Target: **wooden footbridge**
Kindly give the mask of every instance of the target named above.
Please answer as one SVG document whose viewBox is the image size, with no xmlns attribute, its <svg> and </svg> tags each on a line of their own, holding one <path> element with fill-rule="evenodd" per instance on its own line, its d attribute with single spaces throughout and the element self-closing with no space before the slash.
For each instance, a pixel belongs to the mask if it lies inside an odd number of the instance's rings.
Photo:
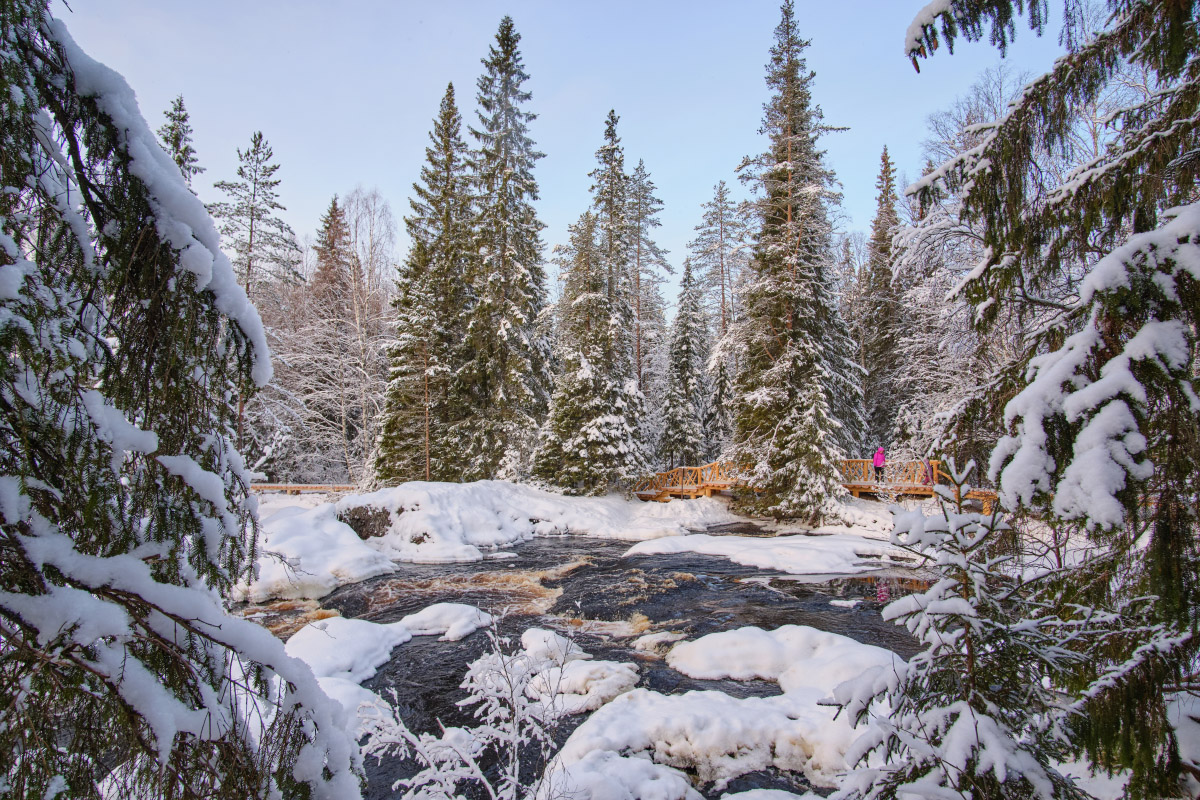
<svg viewBox="0 0 1200 800">
<path fill-rule="evenodd" d="M 875 473 L 871 460 L 848 459 L 841 462 L 842 484 L 855 498 L 868 493 L 877 497 L 934 496 L 936 485 L 947 482 L 948 475 L 940 471 L 940 462 L 936 460 L 897 462 L 887 464 L 879 481 L 875 480 Z M 746 471 L 733 463 L 719 461 L 696 467 L 680 467 L 643 478 L 634 486 L 633 493 L 644 501 L 668 502 L 675 498 L 711 497 L 715 493 L 741 488 L 754 489 L 744 478 Z M 990 513 L 997 496 L 995 492 L 983 489 L 971 489 L 964 499 L 978 501 L 985 513 Z"/>
</svg>

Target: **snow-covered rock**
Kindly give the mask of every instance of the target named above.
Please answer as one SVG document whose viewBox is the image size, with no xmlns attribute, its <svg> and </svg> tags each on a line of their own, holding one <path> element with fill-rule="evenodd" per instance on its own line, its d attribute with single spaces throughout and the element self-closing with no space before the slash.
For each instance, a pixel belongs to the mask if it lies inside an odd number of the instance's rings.
<svg viewBox="0 0 1200 800">
<path fill-rule="evenodd" d="M 236 587 L 234 599 L 262 602 L 270 598 L 319 598 L 340 585 L 395 571 L 396 561 L 425 563 L 478 561 L 484 559 L 484 549 L 500 547 L 541 535 L 573 534 L 634 541 L 684 534 L 689 530 L 738 520 L 720 500 L 709 498 L 663 504 L 628 500 L 619 495 L 597 498 L 568 497 L 502 480 L 467 483 L 413 482 L 363 495 L 351 495 L 310 508 L 280 507 L 278 502 L 265 503 L 261 526 L 257 577 Z M 391 520 L 380 535 L 363 540 L 342 519 L 355 512 L 383 512 Z"/>
<path fill-rule="evenodd" d="M 363 542 L 350 527 L 337 519 L 336 510 L 331 503 L 313 508 L 285 507 L 262 519 L 260 526 L 259 554 L 256 566 L 257 575 L 250 582 L 242 581 L 233 591 L 234 600 L 261 603 L 273 598 L 285 599 L 320 598 L 341 585 L 396 571 L 395 565 L 387 556 Z"/>
<path fill-rule="evenodd" d="M 767 698 L 735 698 L 718 691 L 693 691 L 680 695 L 666 695 L 640 688 L 622 694 L 593 713 L 570 737 L 558 755 L 556 763 L 569 767 L 597 752 L 649 756 L 660 764 L 694 771 L 701 781 L 716 781 L 718 789 L 739 775 L 772 767 L 803 772 L 813 782 L 830 786 L 835 775 L 846 769 L 844 754 L 856 735 L 844 719 L 831 720 L 832 710 L 816 704 L 822 695 L 815 692 L 795 692 Z"/>
<path fill-rule="evenodd" d="M 879 563 L 864 563 L 864 559 L 879 559 L 905 553 L 885 542 L 852 534 L 841 534 L 780 536 L 771 538 L 753 538 L 699 534 L 666 537 L 634 544 L 624 555 L 672 554 L 690 552 L 723 557 L 740 564 L 795 574 L 844 574 L 861 572 L 879 568 Z"/>
<path fill-rule="evenodd" d="M 569 764 L 557 763 L 540 787 L 536 800 L 552 800 L 556 797 L 569 797 L 573 800 L 703 800 L 703 796 L 693 788 L 685 775 L 679 771 L 656 763 L 645 757 L 624 757 L 612 751 L 594 751 Z"/>
<path fill-rule="evenodd" d="M 454 603 L 438 603 L 430 606 L 395 623 L 377 623 L 366 620 L 333 617 L 308 624 L 290 637 L 285 646 L 286 653 L 308 664 L 325 694 L 337 701 L 343 711 L 342 724 L 357 736 L 362 733 L 362 719 L 357 712 L 362 703 L 384 705 L 378 695 L 359 684 L 375 675 L 378 667 L 388 661 L 393 648 L 409 641 L 415 635 L 440 635 L 443 641 L 456 641 L 491 623 L 491 616 L 472 606 Z"/>
<path fill-rule="evenodd" d="M 693 678 L 746 680 L 758 678 L 777 682 L 785 693 L 808 688 L 827 695 L 844 680 L 871 667 L 887 667 L 904 662 L 894 653 L 886 649 L 861 643 L 844 636 L 801 625 L 786 625 L 770 631 L 751 626 L 707 635 L 696 640 L 677 644 L 667 656 L 667 663 L 674 669 Z"/>
<path fill-rule="evenodd" d="M 457 603 L 439 603 L 427 607 L 421 611 L 402 618 L 398 624 L 407 628 L 414 636 L 425 635 L 439 635 L 441 641 L 458 641 L 478 629 L 489 625 L 494 620 L 491 615 L 473 606 Z"/>
<path fill-rule="evenodd" d="M 373 676 L 377 667 L 387 661 L 393 648 L 410 640 L 413 634 L 401 623 L 382 624 L 359 619 L 333 617 L 306 625 L 290 637 L 285 646 L 287 653 L 306 662 L 318 677 L 336 677 L 359 683 Z"/>
<path fill-rule="evenodd" d="M 772 767 L 800 771 L 815 785 L 833 785 L 835 776 L 847 768 L 845 753 L 860 734 L 843 714 L 834 719 L 835 709 L 819 704 L 843 681 L 869 667 L 887 667 L 903 661 L 889 651 L 805 626 L 789 625 L 770 631 L 752 627 L 717 633 L 676 645 L 666 657 L 669 665 L 688 676 L 701 679 L 764 679 L 778 682 L 784 694 L 773 697 L 735 698 L 717 691 L 697 691 L 667 696 L 643 688 L 624 693 L 598 710 L 572 734 L 557 757 L 556 765 L 569 770 L 599 752 L 652 758 L 657 764 L 693 771 L 701 781 L 715 781 L 718 789 L 739 775 Z"/>
<path fill-rule="evenodd" d="M 614 698 L 634 688 L 638 681 L 638 667 L 632 664 L 609 661 L 575 660 L 560 666 L 549 667 L 537 673 L 528 684 L 526 694 L 536 699 L 552 702 L 555 711 L 562 714 L 573 715 L 597 709 Z"/>
</svg>

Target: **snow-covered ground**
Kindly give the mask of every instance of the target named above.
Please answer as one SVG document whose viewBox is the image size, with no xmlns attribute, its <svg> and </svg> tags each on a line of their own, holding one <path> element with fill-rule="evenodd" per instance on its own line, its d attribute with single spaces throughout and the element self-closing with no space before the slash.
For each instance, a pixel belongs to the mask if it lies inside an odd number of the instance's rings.
<svg viewBox="0 0 1200 800">
<path fill-rule="evenodd" d="M 845 533 L 821 535 L 801 534 L 768 538 L 752 538 L 698 534 L 667 537 L 638 543 L 627 551 L 627 555 L 667 554 L 692 552 L 723 557 L 736 563 L 798 575 L 811 574 L 848 574 L 879 568 L 881 560 L 886 564 L 893 555 L 904 553 L 885 542 L 862 535 Z"/>
<path fill-rule="evenodd" d="M 487 551 L 543 535 L 575 534 L 593 537 L 637 541 L 684 534 L 713 525 L 740 521 L 720 499 L 707 498 L 671 503 L 646 503 L 616 495 L 597 498 L 568 497 L 504 481 L 482 481 L 465 484 L 414 482 L 368 494 L 346 496 L 334 501 L 319 495 L 264 494 L 260 499 L 260 553 L 257 578 L 236 588 L 235 599 L 261 603 L 269 599 L 320 598 L 340 585 L 395 571 L 396 562 L 482 561 Z M 356 509 L 388 513 L 391 523 L 383 535 L 363 540 L 340 517 Z"/>
<path fill-rule="evenodd" d="M 570 534 L 640 542 L 629 554 L 695 552 L 725 557 L 739 563 L 797 574 L 845 574 L 878 567 L 878 563 L 863 563 L 864 558 L 887 560 L 896 551 L 885 543 L 891 518 L 882 505 L 857 501 L 845 506 L 845 517 L 856 525 L 819 528 L 820 536 L 788 535 L 794 531 L 781 527 L 777 538 L 714 537 L 687 533 L 716 525 L 741 521 L 720 498 L 704 498 L 666 503 L 647 503 L 614 495 L 599 498 L 569 497 L 504 481 L 483 481 L 464 484 L 414 482 L 368 494 L 350 495 L 334 500 L 322 495 L 263 494 L 260 498 L 260 534 L 257 578 L 235 588 L 235 599 L 259 603 L 272 599 L 320 598 L 341 585 L 396 571 L 397 562 L 480 561 L 500 548 L 538 536 Z M 385 513 L 390 523 L 382 535 L 363 540 L 342 518 L 355 511 Z"/>
</svg>

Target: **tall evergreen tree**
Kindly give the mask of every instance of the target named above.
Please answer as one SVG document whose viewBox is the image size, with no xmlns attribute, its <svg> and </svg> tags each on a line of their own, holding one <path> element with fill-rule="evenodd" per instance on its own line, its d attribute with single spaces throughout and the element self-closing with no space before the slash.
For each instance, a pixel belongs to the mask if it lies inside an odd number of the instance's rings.
<svg viewBox="0 0 1200 800">
<path fill-rule="evenodd" d="M 597 218 L 598 239 L 605 270 L 605 286 L 610 305 L 614 344 L 613 361 L 606 366 L 615 378 L 636 377 L 635 346 L 634 280 L 631 268 L 632 232 L 629 223 L 629 177 L 624 170 L 624 156 L 617 130 L 618 116 L 611 109 L 606 118 L 603 144 L 596 152 L 597 166 L 588 174 L 592 181 L 593 210 Z"/>
<path fill-rule="evenodd" d="M 182 94 L 173 99 L 171 108 L 163 113 L 167 121 L 158 130 L 158 136 L 180 170 L 188 187 L 192 188 L 192 179 L 195 175 L 205 172 L 204 168 L 199 166 L 195 150 L 192 144 L 192 129 L 188 112 L 185 107 Z"/>
<path fill-rule="evenodd" d="M 274 177 L 280 166 L 272 162 L 273 152 L 261 131 L 253 133 L 249 149 L 237 149 L 239 164 L 236 181 L 218 181 L 213 186 L 224 193 L 230 200 L 211 204 L 208 211 L 221 223 L 220 233 L 232 242 L 235 255 L 233 262 L 243 286 L 253 299 L 256 293 L 256 280 L 265 277 L 280 280 L 297 280 L 300 252 L 293 230 L 275 213 L 287 209 L 279 202 L 277 188 L 282 180 Z"/>
<path fill-rule="evenodd" d="M 615 374 L 611 368 L 620 347 L 616 329 L 609 321 L 613 314 L 604 244 L 595 213 L 586 213 L 570 229 L 570 244 L 559 252 L 559 265 L 565 280 L 556 348 L 561 370 L 556 376 L 549 418 L 541 433 L 533 474 L 574 494 L 600 494 L 644 474 L 648 467 L 640 441 L 640 432 L 635 412 L 640 396 L 632 379 Z"/>
<path fill-rule="evenodd" d="M 865 274 L 861 276 L 860 299 L 859 307 L 865 316 L 859 328 L 862 339 L 859 351 L 863 370 L 864 412 L 866 420 L 865 443 L 869 451 L 878 446 L 890 447 L 898 411 L 903 402 L 894 375 L 901 368 L 897 347 L 900 334 L 900 293 L 893 276 L 892 235 L 899 222 L 896 203 L 895 170 L 885 145 L 882 153 L 880 171 L 877 180 L 877 208 L 868 245 L 868 257 Z"/>
<path fill-rule="evenodd" d="M 1092 762 L 1108 769 L 1132 769 L 1127 792 L 1133 797 L 1175 795 L 1184 766 L 1166 718 L 1165 703 L 1190 688 L 1196 660 L 1200 575 L 1196 546 L 1200 461 L 1196 332 L 1200 324 L 1196 244 L 1200 239 L 1200 205 L 1195 204 L 1197 88 L 1200 83 L 1200 39 L 1194 2 L 1113 0 L 1110 17 L 1098 33 L 1080 29 L 1068 3 L 1064 34 L 1070 50 L 1046 74 L 1029 84 L 999 122 L 986 129 L 978 145 L 935 170 L 918 187 L 926 204 L 945 191 L 962 191 L 962 219 L 982 225 L 986 257 L 963 287 L 977 323 L 986 330 L 1014 308 L 1031 317 L 1045 307 L 1045 297 L 1062 297 L 1025 339 L 1027 350 L 1007 378 L 1017 392 L 1003 411 L 1007 434 L 992 453 L 990 470 L 1006 502 L 1039 511 L 1056 527 L 1086 531 L 1097 543 L 1123 556 L 1118 566 L 1079 577 L 1102 596 L 1154 596 L 1157 623 L 1178 632 L 1176 646 L 1147 649 L 1130 640 L 1092 652 L 1091 669 L 1117 671 L 1105 688 L 1081 699 L 1074 740 Z M 981 38 L 986 27 L 1002 50 L 1015 32 L 1015 17 L 1028 8 L 1030 27 L 1043 28 L 1045 5 L 1002 1 L 984 4 L 951 2 L 911 29 L 907 48 L 915 65 L 941 42 Z M 1122 105 L 1109 126 L 1112 138 L 1102 152 L 1064 175 L 1060 185 L 1049 185 L 1037 161 L 1039 152 L 1061 153 L 1079 119 L 1130 63 L 1155 90 Z"/>
<path fill-rule="evenodd" d="M 708 404 L 707 387 L 703 371 L 707 356 L 707 326 L 701 306 L 701 289 L 693 273 L 691 261 L 685 259 L 678 306 L 671 328 L 670 353 L 663 413 L 663 431 L 658 447 L 660 456 L 668 467 L 701 465 L 704 461 L 709 449 L 703 425 Z"/>
<path fill-rule="evenodd" d="M 661 200 L 655 196 L 656 187 L 645 168 L 641 159 L 627 181 L 627 215 L 630 243 L 630 265 L 635 326 L 634 335 L 634 365 L 639 388 L 645 395 L 649 392 L 646 373 L 651 356 L 651 344 L 660 332 L 656 329 L 660 322 L 656 317 L 655 295 L 663 280 L 663 273 L 669 274 L 673 271 L 666 259 L 666 251 L 655 242 L 651 235 L 654 229 L 661 226 L 658 216 L 663 207 Z"/>
<path fill-rule="evenodd" d="M 414 245 L 399 274 L 394 302 L 396 341 L 389 353 L 391 368 L 386 400 L 386 414 L 376 466 L 377 480 L 388 483 L 417 479 L 456 480 L 463 468 L 457 456 L 453 428 L 461 422 L 466 409 L 457 394 L 456 381 L 467 357 L 463 345 L 474 300 L 469 282 L 473 252 L 466 146 L 461 137 L 461 119 L 450 83 L 443 98 L 430 135 L 431 143 L 410 203 L 413 213 L 404 220 Z"/>
<path fill-rule="evenodd" d="M 817 519 L 827 512 L 830 500 L 845 493 L 840 484 L 840 461 L 857 447 L 862 431 L 860 370 L 830 287 L 833 258 L 827 203 L 833 196 L 833 178 L 817 145 L 822 115 L 810 96 L 814 74 L 807 69 L 803 53 L 808 44 L 797 31 L 792 0 L 784 0 L 767 69 L 767 83 L 773 94 L 765 106 L 763 129 L 769 139 L 768 152 L 743 165 L 743 175 L 760 189 L 757 205 L 760 226 L 745 294 L 745 316 L 736 330 L 745 357 L 737 380 L 739 399 L 734 448 L 737 461 L 751 466 L 750 480 L 765 491 L 760 505 L 775 515 Z"/>
<path fill-rule="evenodd" d="M 695 267 L 700 272 L 708 303 L 715 310 L 711 313 L 717 325 L 716 336 L 724 337 L 736 318 L 734 290 L 736 277 L 744 260 L 741 249 L 746 233 L 745 221 L 731 197 L 728 186 L 722 179 L 714 188 L 713 198 L 702 205 L 703 214 L 701 223 L 695 227 L 696 237 L 689 245 Z"/>
<path fill-rule="evenodd" d="M 261 321 L 239 286 L 212 222 L 138 112 L 134 93 L 119 75 L 85 55 L 43 1 L 11 0 L 0 11 L 0 121 L 4 191 L 0 194 L 0 327 L 0 484 L 4 500 L 0 523 L 0 779 L 4 795 L 19 798 L 96 797 L 101 780 L 112 797 L 358 797 L 357 747 L 341 728 L 342 712 L 324 695 L 309 669 L 286 654 L 281 643 L 258 625 L 226 614 L 221 597 L 250 572 L 256 558 L 254 514 L 246 470 L 234 443 L 235 397 L 268 383 L 272 370 Z"/>
<path fill-rule="evenodd" d="M 462 371 L 464 390 L 470 410 L 458 427 L 466 478 L 513 477 L 525 469 L 548 403 L 550 378 L 547 366 L 550 345 L 539 335 L 538 322 L 546 303 L 546 277 L 542 261 L 540 233 L 542 225 L 532 203 L 539 198 L 532 167 L 544 155 L 536 150 L 527 128 L 537 115 L 522 108 L 532 95 L 522 87 L 527 78 L 511 17 L 502 20 L 478 81 L 479 127 L 469 129 L 479 146 L 472 159 L 476 203 L 474 225 L 477 237 L 478 261 L 472 283 L 476 297 L 466 337 L 474 358 Z"/>
</svg>

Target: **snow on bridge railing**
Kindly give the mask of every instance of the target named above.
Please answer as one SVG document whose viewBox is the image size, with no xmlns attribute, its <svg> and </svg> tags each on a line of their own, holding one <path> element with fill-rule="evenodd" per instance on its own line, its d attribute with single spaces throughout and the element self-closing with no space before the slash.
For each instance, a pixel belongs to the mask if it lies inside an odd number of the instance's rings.
<svg viewBox="0 0 1200 800">
<path fill-rule="evenodd" d="M 325 492 L 329 493 L 351 491 L 357 490 L 358 486 L 350 485 L 324 484 L 297 484 L 275 483 L 255 483 L 250 485 L 251 490 L 263 492 L 272 491 L 278 491 L 290 494 L 299 494 L 303 492 Z"/>
</svg>

